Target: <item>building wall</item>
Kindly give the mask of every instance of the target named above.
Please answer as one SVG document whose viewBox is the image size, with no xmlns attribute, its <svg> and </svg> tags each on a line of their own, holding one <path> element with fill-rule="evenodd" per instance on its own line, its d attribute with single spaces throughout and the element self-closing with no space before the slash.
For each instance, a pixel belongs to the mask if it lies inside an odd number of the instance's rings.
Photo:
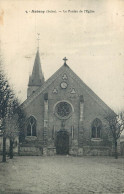
<svg viewBox="0 0 124 194">
<path fill-rule="evenodd" d="M 56 79 L 38 96 L 25 108 L 26 114 L 27 112 L 27 117 L 31 116 L 31 115 L 35 117 L 37 121 L 37 141 L 40 140 L 40 142 L 43 146 L 43 141 L 44 119 L 44 94 L 48 92 L 48 118 L 47 137 L 48 141 L 46 142 L 48 147 L 55 147 L 55 135 L 57 131 L 61 129 L 61 120 L 56 117 L 54 113 L 54 107 L 57 102 L 62 100 L 67 101 L 72 104 L 74 111 L 72 115 L 69 119 L 65 121 L 65 129 L 69 132 L 70 136 L 70 140 L 69 144 L 70 148 L 70 154 L 97 155 L 108 155 L 111 153 L 112 141 L 112 137 L 107 123 L 105 117 L 106 117 L 106 113 L 102 106 L 97 103 L 85 90 L 75 81 L 73 77 L 69 76 L 67 72 L 65 71 Z M 91 127 L 92 123 L 95 118 L 99 118 L 102 122 L 101 139 L 97 140 L 91 138 Z M 84 101 L 83 124 L 83 133 L 82 146 L 79 146 L 79 135 L 80 125 L 79 121 L 80 115 L 80 96 L 83 95 Z M 68 85 L 66 89 L 62 89 L 60 85 L 64 80 Z M 71 131 L 72 125 L 74 128 L 74 138 L 72 139 L 71 135 Z M 64 73 L 67 75 L 67 79 L 65 80 L 63 78 Z M 75 93 L 71 93 L 73 88 L 75 89 Z M 55 133 L 53 138 L 53 128 Z M 54 89 L 56 89 L 57 93 L 54 92 Z M 26 135 L 26 128 L 25 133 Z"/>
</svg>

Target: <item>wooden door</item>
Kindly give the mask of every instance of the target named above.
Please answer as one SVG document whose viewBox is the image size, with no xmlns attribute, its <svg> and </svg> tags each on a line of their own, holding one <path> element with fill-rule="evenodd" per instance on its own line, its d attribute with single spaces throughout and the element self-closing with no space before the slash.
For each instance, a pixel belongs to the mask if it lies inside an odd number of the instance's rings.
<svg viewBox="0 0 124 194">
<path fill-rule="evenodd" d="M 59 154 L 64 155 L 69 154 L 69 135 L 67 131 L 65 130 L 61 130 L 57 132 L 56 141 L 56 153 Z"/>
</svg>

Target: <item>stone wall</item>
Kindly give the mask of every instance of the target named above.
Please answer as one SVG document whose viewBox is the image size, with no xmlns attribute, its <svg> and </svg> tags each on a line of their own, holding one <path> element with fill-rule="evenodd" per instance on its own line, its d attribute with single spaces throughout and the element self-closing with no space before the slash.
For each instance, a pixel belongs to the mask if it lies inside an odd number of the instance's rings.
<svg viewBox="0 0 124 194">
<path fill-rule="evenodd" d="M 48 123 L 46 131 L 47 135 L 47 145 L 50 155 L 54 152 L 56 132 L 61 129 L 61 120 L 57 118 L 54 113 L 55 105 L 58 101 L 66 101 L 72 104 L 73 108 L 73 114 L 69 119 L 65 121 L 65 128 L 69 134 L 69 140 L 70 154 L 76 153 L 80 155 L 84 155 L 88 154 L 92 155 L 101 155 L 102 151 L 105 155 L 110 154 L 112 146 L 112 137 L 108 125 L 107 121 L 105 119 L 107 113 L 104 109 L 100 103 L 99 105 L 97 101 L 89 95 L 87 91 L 80 86 L 75 80 L 74 78 L 68 75 L 68 72 L 64 71 L 57 79 L 53 80 L 52 84 L 50 85 L 25 108 L 27 113 L 27 117 L 31 116 L 31 115 L 35 117 L 37 121 L 37 138 L 43 142 L 44 136 L 43 138 L 44 132 L 44 94 L 47 93 L 48 95 Z M 102 122 L 101 137 L 98 141 L 92 139 L 91 134 L 91 127 L 92 123 L 95 118 L 99 118 Z M 83 112 L 83 120 L 80 126 L 80 96 L 83 96 L 84 101 Z M 67 75 L 67 79 L 65 80 L 68 85 L 66 89 L 62 89 L 60 84 L 63 82 L 63 75 Z M 79 133 L 81 126 L 83 130 L 82 134 Z M 73 139 L 72 136 L 72 127 L 73 129 Z M 80 146 L 79 143 L 79 137 L 80 139 Z M 89 154 L 89 149 L 91 151 Z M 26 135 L 26 128 L 25 133 Z M 53 151 L 52 149 L 53 146 Z"/>
</svg>

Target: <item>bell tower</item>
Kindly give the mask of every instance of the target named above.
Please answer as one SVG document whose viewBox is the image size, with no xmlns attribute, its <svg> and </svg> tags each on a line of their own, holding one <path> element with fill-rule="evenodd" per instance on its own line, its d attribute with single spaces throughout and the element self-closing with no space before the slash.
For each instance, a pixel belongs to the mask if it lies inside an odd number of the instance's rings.
<svg viewBox="0 0 124 194">
<path fill-rule="evenodd" d="M 28 98 L 31 94 L 35 93 L 36 90 L 44 84 L 44 76 L 42 71 L 40 59 L 39 48 L 39 39 L 40 41 L 39 36 L 40 35 L 38 32 L 38 37 L 37 39 L 38 43 L 36 56 L 35 57 L 34 64 L 33 68 L 32 73 L 29 78 L 29 80 L 27 92 L 27 96 Z"/>
<path fill-rule="evenodd" d="M 33 68 L 32 73 L 29 78 L 28 88 L 27 91 L 27 97 L 28 97 L 33 93 L 40 87 L 44 84 L 44 76 L 42 72 L 40 58 L 39 53 L 39 49 L 38 49 L 36 54 Z"/>
</svg>

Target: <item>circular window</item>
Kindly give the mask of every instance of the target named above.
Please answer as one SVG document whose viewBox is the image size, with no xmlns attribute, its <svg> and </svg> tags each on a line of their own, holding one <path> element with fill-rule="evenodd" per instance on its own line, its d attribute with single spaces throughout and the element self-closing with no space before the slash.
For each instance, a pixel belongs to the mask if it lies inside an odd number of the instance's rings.
<svg viewBox="0 0 124 194">
<path fill-rule="evenodd" d="M 57 103 L 55 107 L 55 114 L 58 118 L 63 119 L 67 119 L 71 116 L 72 112 L 72 108 L 71 104 L 65 101 L 60 101 L 62 102 Z"/>
</svg>

